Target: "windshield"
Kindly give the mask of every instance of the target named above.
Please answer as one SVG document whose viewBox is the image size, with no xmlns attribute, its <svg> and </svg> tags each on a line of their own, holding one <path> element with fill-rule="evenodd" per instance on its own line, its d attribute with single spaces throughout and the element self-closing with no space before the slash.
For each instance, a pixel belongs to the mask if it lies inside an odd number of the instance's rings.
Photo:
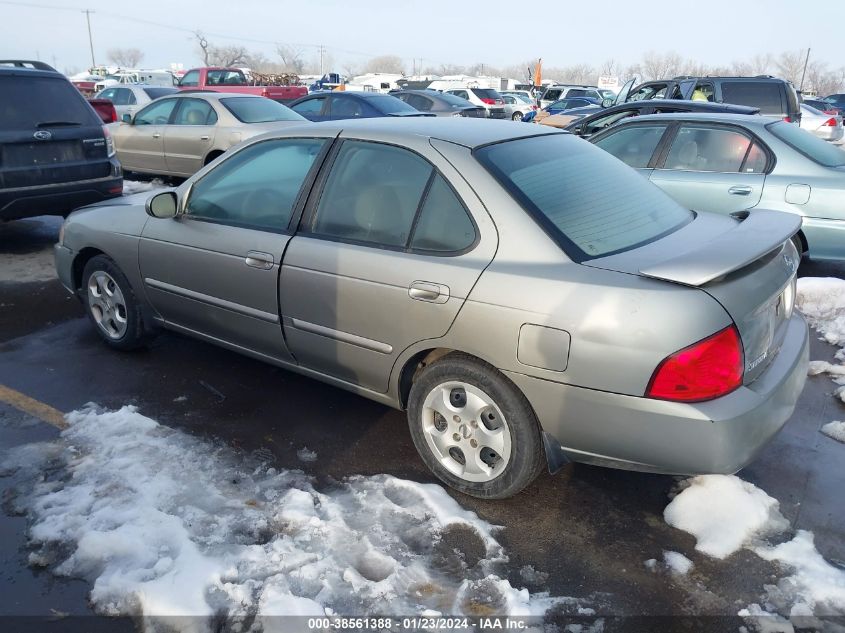
<svg viewBox="0 0 845 633">
<path fill-rule="evenodd" d="M 653 241 L 681 227 L 692 219 L 692 213 L 679 205 L 638 173 L 607 153 L 569 134 L 551 134 L 503 142 L 483 147 L 475 152 L 478 159 L 564 250 L 576 262 L 631 249 Z"/>
<path fill-rule="evenodd" d="M 418 113 L 419 111 L 401 100 L 390 95 L 375 95 L 367 98 L 367 102 L 383 113 L 387 114 L 402 113 Z"/>
<path fill-rule="evenodd" d="M 273 100 L 257 97 L 232 97 L 220 99 L 220 103 L 240 121 L 247 124 L 283 121 L 308 121 L 304 117 L 285 106 Z"/>
<path fill-rule="evenodd" d="M 26 77 L 18 75 L 0 75 L 0 129 L 5 130 L 35 129 L 39 127 L 48 128 L 52 125 L 75 126 L 102 125 L 101 121 L 76 88 L 67 79 L 56 77 Z"/>
<path fill-rule="evenodd" d="M 813 161 L 820 165 L 828 167 L 836 167 L 845 166 L 845 152 L 826 141 L 820 139 L 808 131 L 800 129 L 797 125 L 780 121 L 765 126 L 773 135 Z"/>
</svg>

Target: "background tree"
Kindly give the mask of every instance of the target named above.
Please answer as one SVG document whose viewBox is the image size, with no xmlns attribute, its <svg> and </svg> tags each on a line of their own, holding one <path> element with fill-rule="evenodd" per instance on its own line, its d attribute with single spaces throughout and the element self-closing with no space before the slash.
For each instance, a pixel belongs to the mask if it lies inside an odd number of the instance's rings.
<svg viewBox="0 0 845 633">
<path fill-rule="evenodd" d="M 136 68 L 144 57 L 144 53 L 139 48 L 112 48 L 107 51 L 107 57 L 109 61 L 116 65 L 126 68 Z"/>
<path fill-rule="evenodd" d="M 365 73 L 374 72 L 378 72 L 398 74 L 404 74 L 403 68 L 404 64 L 403 60 L 399 56 L 393 55 L 382 55 L 370 59 L 363 68 Z"/>
<path fill-rule="evenodd" d="M 276 44 L 276 53 L 281 59 L 283 72 L 290 72 L 300 74 L 304 72 L 305 65 L 304 54 L 301 48 L 292 45 Z"/>
</svg>

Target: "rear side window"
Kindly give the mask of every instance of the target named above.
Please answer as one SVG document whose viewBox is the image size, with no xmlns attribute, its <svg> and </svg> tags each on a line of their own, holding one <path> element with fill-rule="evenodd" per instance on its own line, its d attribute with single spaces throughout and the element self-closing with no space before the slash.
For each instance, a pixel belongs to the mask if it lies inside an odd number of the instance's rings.
<svg viewBox="0 0 845 633">
<path fill-rule="evenodd" d="M 657 125 L 651 126 L 638 125 L 625 127 L 596 141 L 595 145 L 606 151 L 630 166 L 636 168 L 646 168 L 666 129 L 666 125 Z"/>
<path fill-rule="evenodd" d="M 750 82 L 732 81 L 723 81 L 721 84 L 722 102 L 726 103 L 759 107 L 761 114 L 778 115 L 784 114 L 784 104 L 782 98 L 782 87 L 780 83 L 755 81 Z"/>
<path fill-rule="evenodd" d="M 66 79 L 59 77 L 29 77 L 17 75 L 0 76 L 0 130 L 26 130 L 59 126 L 64 127 L 102 125 L 100 120 L 76 88 Z"/>
<path fill-rule="evenodd" d="M 413 250 L 436 252 L 456 252 L 465 250 L 474 243 L 476 235 L 474 226 L 466 210 L 446 181 L 438 173 L 432 183 L 414 229 L 410 246 Z"/>
<path fill-rule="evenodd" d="M 813 161 L 820 165 L 828 167 L 836 167 L 845 166 L 845 153 L 840 149 L 793 124 L 780 121 L 765 126 L 773 135 Z"/>
<path fill-rule="evenodd" d="M 751 157 L 751 162 L 746 165 L 746 158 L 750 153 L 752 142 L 747 136 L 736 131 L 722 128 L 710 128 L 695 126 L 681 126 L 673 142 L 665 163 L 665 169 L 729 173 L 743 172 L 751 173 L 764 171 L 765 163 L 765 155 L 758 147 Z M 759 167 L 762 158 L 763 168 Z"/>
<path fill-rule="evenodd" d="M 576 262 L 631 249 L 657 239 L 681 227 L 692 219 L 692 213 L 680 206 L 635 171 L 605 152 L 570 135 L 552 134 L 484 146 L 475 153 L 479 160 L 567 253 Z"/>
<path fill-rule="evenodd" d="M 320 113 L 323 107 L 326 97 L 317 97 L 319 98 L 310 99 L 294 105 L 292 108 L 295 112 L 302 114 L 309 114 L 316 115 Z"/>
<path fill-rule="evenodd" d="M 416 112 L 415 108 L 400 100 L 391 95 L 377 95 L 366 98 L 366 103 L 374 107 L 379 111 L 386 114 L 403 113 L 411 113 Z"/>
<path fill-rule="evenodd" d="M 330 105 L 330 114 L 332 117 L 347 118 L 361 117 L 364 113 L 362 104 L 354 98 L 332 97 Z"/>
<path fill-rule="evenodd" d="M 199 126 L 212 125 L 217 122 L 217 116 L 212 107 L 207 101 L 196 99 L 182 99 L 179 109 L 173 122 L 174 125 L 195 125 Z"/>
</svg>

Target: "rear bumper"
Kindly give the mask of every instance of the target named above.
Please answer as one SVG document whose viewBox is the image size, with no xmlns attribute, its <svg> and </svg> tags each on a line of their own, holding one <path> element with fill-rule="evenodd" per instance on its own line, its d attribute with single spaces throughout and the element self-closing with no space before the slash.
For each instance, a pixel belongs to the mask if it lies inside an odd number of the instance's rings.
<svg viewBox="0 0 845 633">
<path fill-rule="evenodd" d="M 783 426 L 792 414 L 806 379 L 809 350 L 809 338 L 806 322 L 796 313 L 791 319 L 781 351 L 763 374 L 751 384 L 713 401 L 693 404 L 677 403 L 603 392 L 565 385 L 510 372 L 506 373 L 523 391 L 533 406 L 543 428 L 559 442 L 562 450 L 570 460 L 632 470 L 672 474 L 727 474 L 736 472 L 752 461 L 757 454 Z"/>
<path fill-rule="evenodd" d="M 813 133 L 821 139 L 831 142 L 837 142 L 843 138 L 843 127 L 839 126 L 835 127 L 831 126 L 824 126 L 816 129 Z"/>
<path fill-rule="evenodd" d="M 810 258 L 821 260 L 845 261 L 845 220 L 840 220 L 804 217 L 802 224 L 802 231 L 807 241 L 808 248 L 807 253 Z"/>
<path fill-rule="evenodd" d="M 97 179 L 29 187 L 0 189 L 0 220 L 11 220 L 42 215 L 65 215 L 79 207 L 122 195 L 123 176 L 119 165 L 115 159 L 112 171 L 112 176 Z"/>
</svg>

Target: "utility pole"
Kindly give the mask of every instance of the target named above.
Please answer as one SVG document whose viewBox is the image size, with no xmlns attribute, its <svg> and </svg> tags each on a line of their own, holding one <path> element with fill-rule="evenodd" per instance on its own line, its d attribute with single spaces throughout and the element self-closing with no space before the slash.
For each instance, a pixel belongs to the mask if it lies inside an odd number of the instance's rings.
<svg viewBox="0 0 845 633">
<path fill-rule="evenodd" d="M 321 77 L 324 73 L 323 68 L 323 63 L 324 47 L 323 45 L 319 45 L 320 63 L 320 71 Z"/>
<path fill-rule="evenodd" d="M 82 12 L 86 14 L 86 18 L 88 31 L 92 68 L 96 66 L 94 54 L 92 34 L 91 29 L 90 18 L 90 14 L 95 12 L 87 9 L 82 11 Z"/>
<path fill-rule="evenodd" d="M 803 68 L 801 82 L 799 90 L 803 93 L 803 89 L 805 77 L 809 59 L 811 49 L 808 46 L 807 54 L 805 59 L 805 63 Z"/>
</svg>

